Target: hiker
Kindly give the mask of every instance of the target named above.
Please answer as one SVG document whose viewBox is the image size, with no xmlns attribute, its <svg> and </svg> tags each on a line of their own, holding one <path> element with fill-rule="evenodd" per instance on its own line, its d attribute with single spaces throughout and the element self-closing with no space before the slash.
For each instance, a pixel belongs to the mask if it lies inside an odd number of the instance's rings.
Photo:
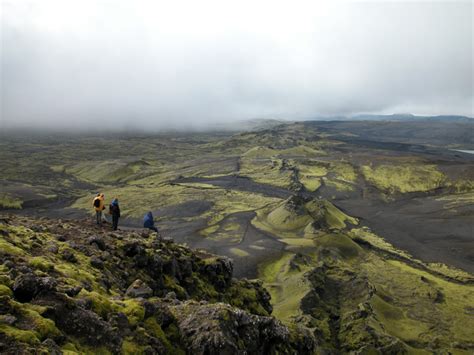
<svg viewBox="0 0 474 355">
<path fill-rule="evenodd" d="M 120 217 L 120 209 L 118 201 L 117 197 L 116 199 L 115 197 L 109 206 L 109 214 L 113 215 L 112 216 L 112 226 L 113 230 L 117 230 L 118 226 L 118 221 Z"/>
<path fill-rule="evenodd" d="M 105 202 L 104 204 L 105 197 L 103 193 L 98 193 L 96 197 L 94 198 L 93 202 L 93 206 L 96 212 L 96 221 L 97 225 L 100 225 L 102 221 L 102 212 L 105 208 Z"/>
<path fill-rule="evenodd" d="M 144 217 L 143 222 L 144 220 L 144 228 L 147 228 L 156 232 L 158 232 L 158 227 L 157 229 L 154 225 L 154 221 L 153 216 L 151 211 L 149 211 Z"/>
</svg>

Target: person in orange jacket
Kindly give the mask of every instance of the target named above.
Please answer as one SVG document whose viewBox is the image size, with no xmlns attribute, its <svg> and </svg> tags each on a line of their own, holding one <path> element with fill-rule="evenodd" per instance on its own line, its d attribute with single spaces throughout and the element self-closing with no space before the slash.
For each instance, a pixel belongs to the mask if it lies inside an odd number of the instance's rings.
<svg viewBox="0 0 474 355">
<path fill-rule="evenodd" d="M 105 208 L 105 197 L 103 193 L 98 193 L 96 197 L 94 198 L 93 202 L 93 206 L 95 210 L 96 214 L 96 221 L 97 225 L 100 225 L 102 221 L 102 212 Z"/>
</svg>

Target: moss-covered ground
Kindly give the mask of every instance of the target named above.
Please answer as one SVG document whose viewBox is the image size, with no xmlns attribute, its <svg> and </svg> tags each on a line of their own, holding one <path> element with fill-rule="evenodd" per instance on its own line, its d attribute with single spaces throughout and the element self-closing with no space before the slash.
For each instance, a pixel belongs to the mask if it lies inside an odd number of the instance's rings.
<svg viewBox="0 0 474 355">
<path fill-rule="evenodd" d="M 294 123 L 254 132 L 175 134 L 136 134 L 106 137 L 56 136 L 8 137 L 0 142 L 0 162 L 13 162 L 0 165 L 0 208 L 15 213 L 84 218 L 93 215 L 92 200 L 98 191 L 105 193 L 107 202 L 116 197 L 120 201 L 123 223 L 136 228 L 145 212 L 153 211 L 158 225 L 167 235 L 190 244 L 229 256 L 243 275 L 259 276 L 272 296 L 273 314 L 291 327 L 303 326 L 319 339 L 324 352 L 435 352 L 468 353 L 473 351 L 472 322 L 472 215 L 474 167 L 470 159 L 440 150 L 375 141 L 364 141 L 356 134 L 303 123 Z M 99 316 L 121 312 L 138 332 L 125 337 L 120 349 L 125 353 L 147 352 L 143 339 L 148 334 L 160 339 L 169 353 L 181 350 L 172 326 L 164 327 L 145 315 L 140 304 L 123 297 L 124 287 L 114 284 L 105 291 L 102 270 L 91 266 L 90 256 L 74 246 L 54 239 L 49 232 L 18 226 L 0 239 L 0 249 L 38 275 L 54 275 L 65 288 L 84 287 L 75 298 L 82 298 Z M 203 297 L 211 301 L 225 301 L 259 314 L 269 314 L 260 305 L 252 288 L 230 287 L 226 296 L 192 271 L 185 281 L 166 274 L 161 281 L 165 288 L 178 296 Z M 14 327 L 4 321 L 0 326 L 3 333 L 38 344 L 55 331 L 47 321 L 43 322 L 41 309 L 17 310 L 18 319 L 34 325 Z M 14 280 L 0 265 L 0 297 L 11 297 Z M 86 352 L 92 348 L 71 336 L 60 347 L 65 352 Z M 67 262 L 63 256 L 73 254 L 75 262 Z M 212 264 L 218 260 L 213 257 L 202 262 Z M 46 252 L 47 247 L 57 249 L 57 253 Z M 68 234 L 68 224 L 64 223 L 64 234 Z M 107 347 L 96 347 L 106 354 Z"/>
</svg>

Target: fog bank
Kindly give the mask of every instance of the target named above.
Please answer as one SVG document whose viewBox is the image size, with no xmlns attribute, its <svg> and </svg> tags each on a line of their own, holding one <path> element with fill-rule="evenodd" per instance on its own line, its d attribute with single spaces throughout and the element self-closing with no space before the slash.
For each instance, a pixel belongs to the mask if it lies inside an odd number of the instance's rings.
<svg viewBox="0 0 474 355">
<path fill-rule="evenodd" d="M 404 112 L 419 114 L 456 114 L 473 116 L 473 62 L 472 33 L 473 7 L 472 2 L 389 2 L 243 1 L 235 2 L 213 1 L 85 1 L 51 0 L 33 1 L 3 0 L 2 5 L 1 90 L 1 128 L 59 127 L 72 129 L 185 128 L 209 126 L 250 118 L 304 119 L 317 116 Z"/>
</svg>

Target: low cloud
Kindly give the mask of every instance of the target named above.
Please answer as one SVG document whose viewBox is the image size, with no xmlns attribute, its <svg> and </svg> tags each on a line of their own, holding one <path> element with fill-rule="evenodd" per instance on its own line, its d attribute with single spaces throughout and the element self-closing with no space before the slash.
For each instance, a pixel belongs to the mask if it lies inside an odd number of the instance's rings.
<svg viewBox="0 0 474 355">
<path fill-rule="evenodd" d="M 6 0 L 2 2 L 1 101 L 2 127 L 49 127 L 95 129 L 152 128 L 169 127 L 174 128 L 209 125 L 249 118 L 305 119 L 321 115 L 346 115 L 364 112 L 371 113 L 411 112 L 421 114 L 454 114 L 473 115 L 473 93 L 472 2 L 317 2 L 241 1 L 232 3 L 220 1 L 73 1 L 57 0 L 28 1 Z"/>
</svg>

